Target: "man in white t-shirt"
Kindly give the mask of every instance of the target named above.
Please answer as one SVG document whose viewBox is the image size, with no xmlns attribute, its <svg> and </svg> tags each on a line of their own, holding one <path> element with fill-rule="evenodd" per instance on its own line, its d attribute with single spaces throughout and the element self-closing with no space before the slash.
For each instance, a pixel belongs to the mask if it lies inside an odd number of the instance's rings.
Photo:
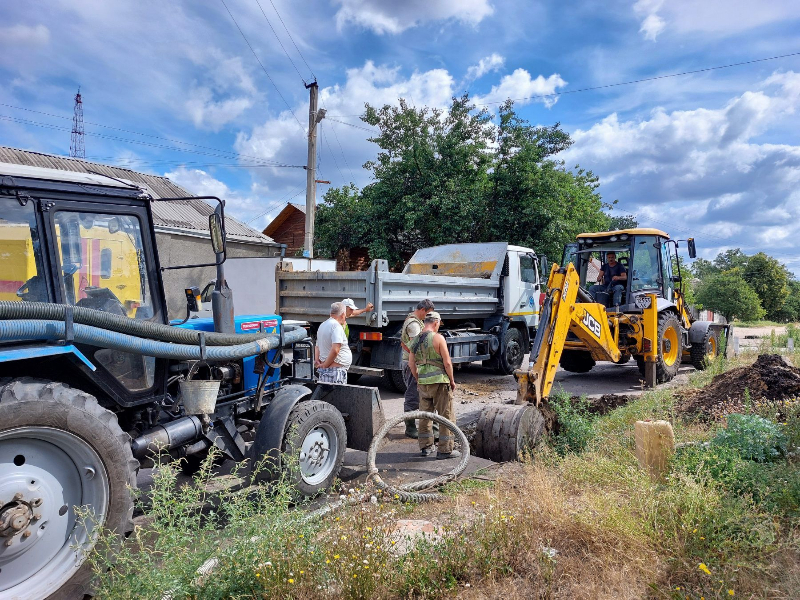
<svg viewBox="0 0 800 600">
<path fill-rule="evenodd" d="M 346 321 L 346 309 L 342 302 L 335 302 L 331 305 L 330 318 L 321 324 L 317 332 L 317 342 L 315 346 L 315 365 L 318 370 L 318 381 L 325 383 L 335 383 L 344 384 L 347 380 L 347 371 L 352 362 L 352 356 L 343 327 Z"/>
</svg>

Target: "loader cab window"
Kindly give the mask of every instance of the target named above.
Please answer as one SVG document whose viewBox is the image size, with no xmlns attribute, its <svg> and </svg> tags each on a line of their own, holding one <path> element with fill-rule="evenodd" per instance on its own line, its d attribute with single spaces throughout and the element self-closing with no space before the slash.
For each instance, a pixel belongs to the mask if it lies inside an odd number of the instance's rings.
<svg viewBox="0 0 800 600">
<path fill-rule="evenodd" d="M 650 289 L 660 289 L 662 285 L 662 278 L 660 262 L 661 246 L 660 240 L 654 236 L 637 236 L 634 241 L 632 266 L 630 271 L 631 285 L 631 291 Z"/>
<path fill-rule="evenodd" d="M 23 205 L 15 198 L 2 198 L 0 202 L 0 300 L 48 302 L 49 298 L 43 267 L 39 231 L 36 220 L 34 202 L 29 200 Z"/>
<path fill-rule="evenodd" d="M 67 303 L 131 318 L 158 321 L 159 316 L 154 309 L 150 278 L 142 236 L 142 227 L 138 217 L 133 215 L 58 210 L 54 215 L 56 255 L 59 265 L 61 294 Z M 107 349 L 98 349 L 93 357 L 129 391 L 141 391 L 151 388 L 154 381 L 155 358 Z"/>
<path fill-rule="evenodd" d="M 668 301 L 673 301 L 674 289 L 675 284 L 672 280 L 672 262 L 670 254 L 670 245 L 663 240 L 659 240 L 661 248 L 661 265 L 662 269 L 661 274 L 663 285 L 664 296 Z"/>
</svg>

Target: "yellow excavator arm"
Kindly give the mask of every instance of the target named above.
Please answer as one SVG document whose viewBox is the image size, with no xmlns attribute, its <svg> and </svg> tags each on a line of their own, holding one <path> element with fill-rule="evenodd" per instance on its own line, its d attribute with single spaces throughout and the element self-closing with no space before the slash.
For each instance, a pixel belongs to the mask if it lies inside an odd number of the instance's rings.
<svg viewBox="0 0 800 600">
<path fill-rule="evenodd" d="M 570 262 L 563 268 L 553 265 L 548 282 L 548 295 L 542 308 L 539 325 L 531 352 L 528 376 L 528 386 L 534 388 L 537 406 L 550 392 L 569 331 L 579 338 L 597 360 L 619 361 L 621 354 L 618 344 L 618 330 L 612 331 L 609 325 L 609 319 L 604 306 L 596 302 L 581 288 L 578 273 Z"/>
</svg>

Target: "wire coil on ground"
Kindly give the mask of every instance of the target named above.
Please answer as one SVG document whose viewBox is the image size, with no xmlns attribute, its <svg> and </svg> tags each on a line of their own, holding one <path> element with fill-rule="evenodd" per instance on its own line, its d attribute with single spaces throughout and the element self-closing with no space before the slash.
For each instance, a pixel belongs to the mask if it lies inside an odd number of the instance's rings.
<svg viewBox="0 0 800 600">
<path fill-rule="evenodd" d="M 470 455 L 470 446 L 465 434 L 454 423 L 439 415 L 424 411 L 411 411 L 388 420 L 374 437 L 370 446 L 367 457 L 368 480 L 372 479 L 377 487 L 397 497 L 402 501 L 426 502 L 439 500 L 443 498 L 442 493 L 430 491 L 422 491 L 441 486 L 455 479 L 466 469 Z M 431 479 L 408 483 L 395 486 L 383 481 L 376 466 L 376 457 L 379 445 L 389 430 L 400 423 L 412 419 L 429 419 L 453 431 L 461 447 L 461 458 L 457 466 L 448 473 Z"/>
</svg>

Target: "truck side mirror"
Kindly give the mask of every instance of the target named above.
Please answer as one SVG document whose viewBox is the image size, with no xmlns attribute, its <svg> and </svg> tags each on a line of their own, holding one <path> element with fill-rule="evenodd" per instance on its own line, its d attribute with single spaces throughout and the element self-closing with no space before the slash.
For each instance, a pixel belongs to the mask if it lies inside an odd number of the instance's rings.
<svg viewBox="0 0 800 600">
<path fill-rule="evenodd" d="M 546 256 L 543 255 L 539 257 L 539 271 L 540 277 L 547 277 L 549 272 L 549 261 Z"/>
<path fill-rule="evenodd" d="M 696 249 L 695 242 L 694 238 L 689 238 L 687 241 L 688 251 L 689 257 L 693 259 L 696 258 Z"/>
<path fill-rule="evenodd" d="M 213 251 L 217 254 L 221 254 L 225 252 L 225 242 L 224 227 L 220 216 L 216 211 L 209 216 L 209 227 Z"/>
</svg>

